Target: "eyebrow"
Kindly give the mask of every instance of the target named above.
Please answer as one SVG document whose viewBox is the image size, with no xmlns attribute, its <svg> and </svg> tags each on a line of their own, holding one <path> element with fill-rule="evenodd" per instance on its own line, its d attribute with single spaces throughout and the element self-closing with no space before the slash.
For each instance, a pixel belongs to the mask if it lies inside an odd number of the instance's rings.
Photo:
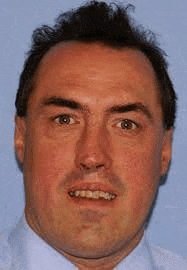
<svg viewBox="0 0 187 270">
<path fill-rule="evenodd" d="M 149 120 L 153 121 L 153 116 L 151 112 L 148 107 L 141 103 L 131 103 L 127 104 L 124 104 L 111 107 L 108 111 L 109 112 L 113 114 L 118 113 L 124 113 L 133 111 L 138 112 L 140 112 L 144 114 Z"/>
<path fill-rule="evenodd" d="M 107 113 L 111 113 L 113 114 L 130 112 L 132 111 L 139 112 L 143 113 L 149 120 L 153 121 L 153 116 L 151 112 L 148 107 L 141 103 L 137 102 L 138 103 L 134 103 L 122 104 L 113 106 L 106 111 Z M 46 98 L 42 101 L 41 106 L 41 107 L 50 106 L 54 106 L 70 108 L 70 109 L 77 110 L 89 111 L 88 107 L 86 105 L 82 105 L 82 104 L 72 99 L 68 99 L 54 96 L 55 97 Z"/>
<path fill-rule="evenodd" d="M 78 110 L 83 110 L 84 108 L 85 107 L 80 104 L 80 103 L 75 101 L 71 99 L 67 99 L 59 97 L 52 97 L 48 98 L 44 98 L 46 99 L 42 100 L 41 107 L 50 106 L 66 107 L 71 109 Z"/>
</svg>

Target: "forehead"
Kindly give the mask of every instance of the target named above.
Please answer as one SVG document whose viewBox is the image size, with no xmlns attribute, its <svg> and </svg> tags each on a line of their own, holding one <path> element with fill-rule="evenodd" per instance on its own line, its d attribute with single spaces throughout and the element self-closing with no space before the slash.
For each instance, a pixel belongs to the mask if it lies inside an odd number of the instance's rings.
<svg viewBox="0 0 187 270">
<path fill-rule="evenodd" d="M 125 102 L 132 98 L 134 98 L 133 95 L 138 99 L 147 97 L 148 102 L 158 100 L 159 92 L 155 73 L 151 64 L 145 55 L 140 51 L 129 48 L 118 49 L 110 47 L 97 43 L 67 42 L 63 42 L 53 47 L 43 58 L 39 66 L 36 78 L 36 87 L 35 91 L 38 97 L 44 95 L 66 95 L 67 98 L 72 98 L 84 96 L 85 104 L 87 100 L 108 102 L 109 99 L 121 99 Z"/>
</svg>

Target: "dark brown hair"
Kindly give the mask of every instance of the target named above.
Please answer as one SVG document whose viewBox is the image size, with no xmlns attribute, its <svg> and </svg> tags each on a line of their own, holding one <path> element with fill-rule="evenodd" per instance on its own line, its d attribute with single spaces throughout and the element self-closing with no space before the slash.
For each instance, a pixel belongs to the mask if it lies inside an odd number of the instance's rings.
<svg viewBox="0 0 187 270">
<path fill-rule="evenodd" d="M 34 85 L 34 78 L 42 57 L 54 46 L 60 42 L 74 40 L 84 42 L 101 42 L 107 46 L 111 46 L 117 49 L 125 47 L 129 47 L 137 49 L 143 52 L 150 61 L 154 69 L 157 78 L 160 91 L 160 101 L 163 113 L 163 124 L 166 129 L 173 127 L 174 125 L 176 110 L 176 95 L 171 81 L 168 74 L 168 66 L 165 59 L 166 55 L 163 50 L 160 49 L 155 36 L 151 31 L 145 31 L 142 26 L 137 27 L 128 12 L 134 7 L 131 5 L 124 6 L 115 4 L 108 4 L 104 2 L 91 1 L 77 9 L 62 14 L 58 17 L 54 26 L 52 27 L 44 25 L 33 32 L 31 49 L 28 53 L 23 70 L 20 77 L 20 81 L 15 103 L 17 111 L 17 115 L 21 117 L 25 117 L 27 113 L 28 100 Z"/>
</svg>

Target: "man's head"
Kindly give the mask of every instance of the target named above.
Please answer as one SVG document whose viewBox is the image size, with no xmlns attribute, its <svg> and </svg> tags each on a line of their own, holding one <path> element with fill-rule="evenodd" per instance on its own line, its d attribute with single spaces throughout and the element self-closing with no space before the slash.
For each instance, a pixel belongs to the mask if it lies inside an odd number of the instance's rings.
<svg viewBox="0 0 187 270">
<path fill-rule="evenodd" d="M 160 176 L 166 173 L 171 156 L 172 129 L 175 117 L 175 94 L 167 72 L 167 67 L 160 50 L 153 42 L 146 39 L 145 34 L 130 26 L 126 10 L 110 6 L 104 3 L 91 2 L 88 6 L 82 7 L 75 12 L 60 16 L 54 29 L 45 27 L 35 32 L 34 43 L 22 73 L 16 101 L 17 113 L 16 120 L 15 147 L 18 158 L 23 167 L 26 197 L 26 217 L 31 227 L 46 241 L 60 252 L 72 258 L 97 259 L 121 254 L 126 255 L 136 246 L 143 234 L 143 228 L 158 189 Z"/>
<path fill-rule="evenodd" d="M 114 5 L 108 5 L 103 2 L 90 1 L 88 5 L 81 7 L 74 11 L 61 14 L 57 19 L 54 27 L 44 26 L 35 30 L 33 34 L 33 41 L 31 49 L 28 53 L 28 57 L 25 62 L 25 66 L 20 78 L 20 84 L 18 89 L 16 101 L 17 115 L 20 116 L 26 116 L 29 96 L 34 87 L 34 80 L 38 67 L 43 56 L 54 46 L 60 42 L 70 41 L 93 42 L 99 42 L 117 49 L 126 47 L 135 48 L 143 52 L 151 62 L 156 74 L 159 86 L 161 103 L 163 112 L 163 123 L 166 128 L 173 127 L 175 118 L 176 102 L 176 98 L 173 87 L 167 72 L 167 64 L 164 58 L 165 53 L 160 49 L 153 33 L 149 31 L 145 31 L 142 27 L 137 27 L 130 19 L 127 12 L 133 7 L 129 5 L 126 8 Z"/>
</svg>

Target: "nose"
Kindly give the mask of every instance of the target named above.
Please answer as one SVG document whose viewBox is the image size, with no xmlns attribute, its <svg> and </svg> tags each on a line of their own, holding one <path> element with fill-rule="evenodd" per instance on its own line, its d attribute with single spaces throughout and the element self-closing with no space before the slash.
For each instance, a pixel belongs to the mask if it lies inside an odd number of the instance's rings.
<svg viewBox="0 0 187 270">
<path fill-rule="evenodd" d="M 112 159 L 110 158 L 109 151 L 110 146 L 108 137 L 107 132 L 104 128 L 98 128 L 94 127 L 90 128 L 87 127 L 83 132 L 77 146 L 77 151 L 76 164 L 79 169 L 85 172 L 90 173 L 101 171 L 108 169 L 109 169 L 112 163 Z"/>
</svg>

